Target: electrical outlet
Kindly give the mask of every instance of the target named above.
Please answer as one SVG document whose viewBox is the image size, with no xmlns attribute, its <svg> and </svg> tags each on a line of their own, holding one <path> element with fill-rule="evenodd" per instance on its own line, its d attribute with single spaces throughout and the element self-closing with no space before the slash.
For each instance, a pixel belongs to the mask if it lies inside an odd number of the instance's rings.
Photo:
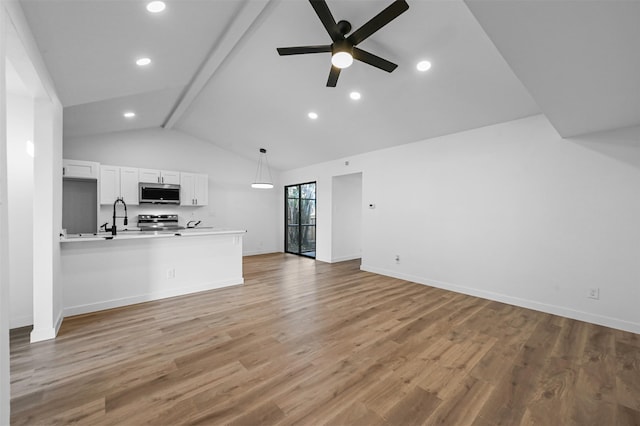
<svg viewBox="0 0 640 426">
<path fill-rule="evenodd" d="M 175 269 L 173 268 L 167 270 L 167 279 L 175 279 Z"/>
<path fill-rule="evenodd" d="M 588 298 L 599 300 L 599 288 L 590 288 L 588 292 Z"/>
</svg>

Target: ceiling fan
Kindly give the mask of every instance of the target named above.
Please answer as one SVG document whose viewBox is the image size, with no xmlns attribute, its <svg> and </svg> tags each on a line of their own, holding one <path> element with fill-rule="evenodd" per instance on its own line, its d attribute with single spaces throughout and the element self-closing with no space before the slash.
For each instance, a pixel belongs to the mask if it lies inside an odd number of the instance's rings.
<svg viewBox="0 0 640 426">
<path fill-rule="evenodd" d="M 332 64 L 327 83 L 327 87 L 335 87 L 341 70 L 351 65 L 354 59 L 361 61 L 390 73 L 398 66 L 394 63 L 356 47 L 360 43 L 404 12 L 409 8 L 406 0 L 396 0 L 381 12 L 352 33 L 348 37 L 344 37 L 351 31 L 351 25 L 348 21 L 342 20 L 336 22 L 325 0 L 309 0 L 320 20 L 334 43 L 327 45 L 322 45 L 276 48 L 280 56 L 304 54 L 332 52 L 331 64 Z"/>
</svg>

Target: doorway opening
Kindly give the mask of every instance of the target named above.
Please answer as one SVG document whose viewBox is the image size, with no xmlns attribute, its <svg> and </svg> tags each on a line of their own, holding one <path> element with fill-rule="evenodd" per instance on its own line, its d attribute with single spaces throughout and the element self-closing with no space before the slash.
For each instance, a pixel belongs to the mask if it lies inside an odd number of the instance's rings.
<svg viewBox="0 0 640 426">
<path fill-rule="evenodd" d="M 363 174 L 360 172 L 332 177 L 332 206 L 331 227 L 332 231 L 331 248 L 331 262 L 339 262 L 362 258 L 362 223 L 363 219 L 362 188 Z"/>
<path fill-rule="evenodd" d="M 316 255 L 316 182 L 301 183 L 303 184 L 290 185 L 285 187 L 285 252 L 309 257 L 315 259 Z"/>
</svg>

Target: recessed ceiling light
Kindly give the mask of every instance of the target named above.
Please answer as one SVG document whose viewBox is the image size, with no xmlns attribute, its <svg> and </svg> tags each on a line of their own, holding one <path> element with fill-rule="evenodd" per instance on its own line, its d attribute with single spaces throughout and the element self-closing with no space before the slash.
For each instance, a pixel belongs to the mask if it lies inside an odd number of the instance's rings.
<svg viewBox="0 0 640 426">
<path fill-rule="evenodd" d="M 133 112 L 128 111 L 130 112 L 126 112 L 122 115 L 126 118 L 132 118 L 136 116 L 137 115 Z"/>
<path fill-rule="evenodd" d="M 431 68 L 431 64 L 429 61 L 423 60 L 424 61 L 420 61 L 416 66 L 417 70 L 423 72 L 424 72 L 430 69 Z"/>
<path fill-rule="evenodd" d="M 146 7 L 149 12 L 154 13 L 158 13 L 163 11 L 166 7 L 165 3 L 162 1 L 150 1 L 152 2 L 148 3 Z"/>
<path fill-rule="evenodd" d="M 361 94 L 359 92 L 355 91 L 354 91 L 350 93 L 350 98 L 353 100 L 359 100 L 361 98 Z"/>
<path fill-rule="evenodd" d="M 146 58 L 140 58 L 136 60 L 136 64 L 139 66 L 145 66 L 150 64 L 152 59 L 144 57 Z"/>
<path fill-rule="evenodd" d="M 309 112 L 308 115 L 309 118 L 313 120 L 317 119 L 318 118 L 318 114 L 314 112 Z"/>
</svg>

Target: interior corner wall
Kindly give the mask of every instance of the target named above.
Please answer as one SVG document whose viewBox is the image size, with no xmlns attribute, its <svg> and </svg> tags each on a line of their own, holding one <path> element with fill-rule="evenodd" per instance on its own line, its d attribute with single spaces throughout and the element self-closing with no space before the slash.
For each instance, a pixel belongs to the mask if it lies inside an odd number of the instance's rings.
<svg viewBox="0 0 640 426">
<path fill-rule="evenodd" d="M 157 129 L 109 133 L 86 137 L 64 139 L 64 158 L 93 161 L 108 165 L 167 170 L 185 171 L 209 174 L 209 205 L 200 207 L 180 206 L 132 206 L 128 209 L 130 218 L 137 214 L 166 212 L 178 214 L 181 221 L 202 220 L 202 225 L 248 230 L 243 239 L 243 256 L 279 251 L 277 227 L 278 199 L 277 190 L 259 190 L 249 187 L 256 172 L 258 157 L 253 162 L 209 143 L 176 130 Z M 108 220 L 112 210 L 111 206 L 101 207 L 100 216 Z M 279 172 L 272 170 L 272 176 L 277 189 Z M 135 224 L 135 219 L 130 223 Z"/>
<path fill-rule="evenodd" d="M 10 421 L 10 361 L 9 334 L 9 253 L 8 234 L 7 179 L 6 108 L 6 55 L 7 17 L 3 3 L 0 3 L 0 425 L 8 425 Z"/>
<path fill-rule="evenodd" d="M 375 203 L 377 208 L 363 210 L 362 269 L 441 288 L 634 332 L 640 334 L 640 310 L 636 307 L 640 296 L 640 221 L 640 127 L 562 140 L 544 116 L 535 116 L 347 158 L 352 166 L 363 172 L 363 204 Z M 282 182 L 318 180 L 318 210 L 324 209 L 321 199 L 330 198 L 330 186 L 319 185 L 344 172 L 344 159 L 281 173 Z M 329 240 L 330 252 L 331 229 L 319 214 L 317 232 Z M 591 288 L 600 289 L 599 301 L 587 297 Z M 400 255 L 401 262 L 395 263 L 395 254 Z"/>
<path fill-rule="evenodd" d="M 33 322 L 34 326 L 31 336 L 31 342 L 55 338 L 62 319 L 62 289 L 60 277 L 60 250 L 59 233 L 61 229 L 62 169 L 62 108 L 53 83 L 26 19 L 20 2 L 2 2 L 6 15 L 6 29 L 5 34 L 9 35 L 6 54 L 22 79 L 27 90 L 34 98 L 34 188 L 33 257 Z"/>
<path fill-rule="evenodd" d="M 59 238 L 62 227 L 62 207 L 63 197 L 62 190 L 63 179 L 62 174 L 63 164 L 62 160 L 63 146 L 63 106 L 57 101 L 46 100 L 44 106 L 50 111 L 52 119 L 50 131 L 52 148 L 50 160 L 52 167 L 50 187 L 52 193 L 51 214 L 51 233 L 47 241 L 51 248 L 52 263 L 53 305 L 53 313 L 52 320 L 56 335 L 60 328 L 63 320 L 64 306 L 63 293 L 64 289 L 62 280 L 61 249 Z"/>
<path fill-rule="evenodd" d="M 60 251 L 59 234 L 61 230 L 62 168 L 61 160 L 62 146 L 62 107 L 48 99 L 35 99 L 34 110 L 34 143 L 35 147 L 34 168 L 34 198 L 33 257 L 34 261 L 33 276 L 34 285 L 33 294 L 33 328 L 30 341 L 35 342 L 55 338 L 62 321 L 63 308 L 62 303 L 62 288 L 60 274 Z"/>
<path fill-rule="evenodd" d="M 338 262 L 360 258 L 362 254 L 362 216 L 363 212 L 362 195 L 362 173 L 351 174 L 333 177 L 332 182 L 332 238 L 331 242 L 332 246 L 331 257 L 331 262 Z"/>
<path fill-rule="evenodd" d="M 16 328 L 33 324 L 33 159 L 26 151 L 26 141 L 33 141 L 34 102 L 32 97 L 8 93 L 7 98 L 7 142 L 8 208 L 8 215 L 11 226 L 9 230 L 10 286 L 10 328 Z"/>
</svg>

